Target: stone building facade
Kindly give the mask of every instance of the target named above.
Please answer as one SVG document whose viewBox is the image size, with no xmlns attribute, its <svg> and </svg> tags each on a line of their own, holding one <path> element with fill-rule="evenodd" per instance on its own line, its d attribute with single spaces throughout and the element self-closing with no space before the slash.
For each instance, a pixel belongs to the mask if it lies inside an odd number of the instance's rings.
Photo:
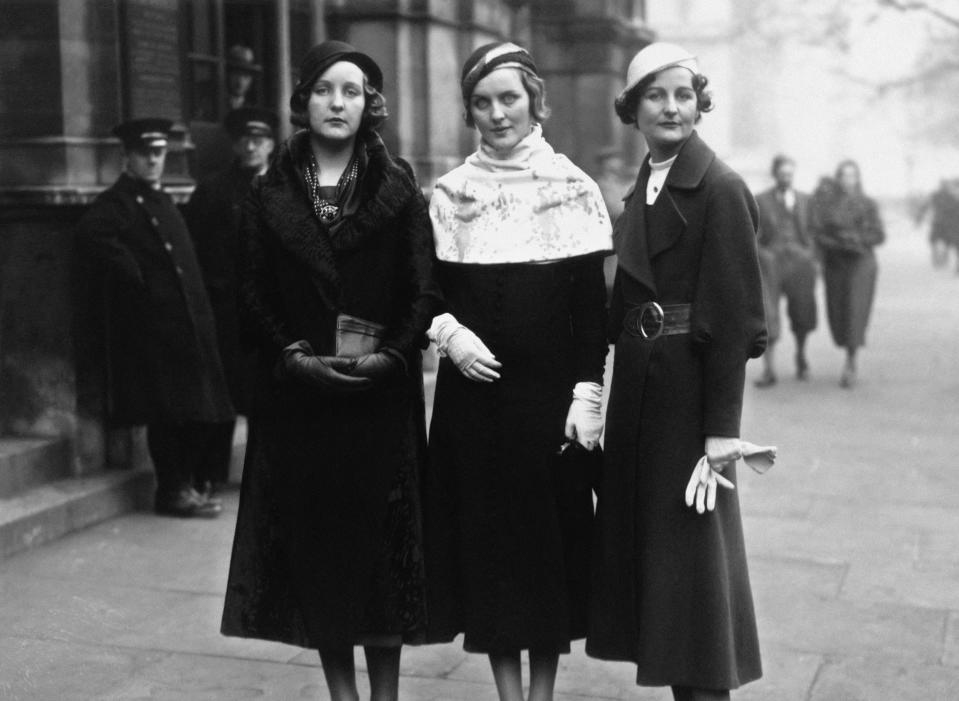
<svg viewBox="0 0 959 701">
<path fill-rule="evenodd" d="M 475 46 L 506 37 L 530 48 L 545 79 L 554 115 L 545 128 L 553 145 L 589 171 L 599 150 L 614 145 L 638 156 L 641 142 L 616 122 L 611 106 L 630 57 L 651 39 L 642 0 L 105 0 L 0 0 L 0 226 L 0 501 L 53 479 L 82 479 L 115 468 L 129 468 L 146 459 L 129 432 L 105 426 L 102 338 L 97 325 L 97 300 L 91 300 L 74 252 L 73 225 L 87 204 L 118 177 L 121 145 L 109 132 L 116 123 L 132 117 L 164 116 L 176 122 L 164 184 L 181 203 L 187 200 L 196 178 L 229 158 L 218 124 L 227 110 L 231 47 L 240 45 L 252 50 L 254 69 L 247 102 L 271 108 L 284 115 L 299 58 L 315 43 L 329 37 L 349 41 L 373 56 L 383 68 L 391 116 L 382 132 L 390 148 L 413 163 L 424 189 L 475 147 L 475 135 L 463 125 L 458 83 L 461 61 Z M 20 460 L 15 476 L 5 475 L 3 447 L 36 439 L 54 441 L 61 464 L 53 468 Z"/>
</svg>

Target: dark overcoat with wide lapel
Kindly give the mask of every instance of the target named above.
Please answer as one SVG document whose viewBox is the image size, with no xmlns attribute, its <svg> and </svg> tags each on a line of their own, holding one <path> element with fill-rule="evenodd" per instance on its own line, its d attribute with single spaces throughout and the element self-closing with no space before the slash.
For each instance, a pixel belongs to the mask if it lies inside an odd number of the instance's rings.
<svg viewBox="0 0 959 701">
<path fill-rule="evenodd" d="M 705 436 L 739 437 L 746 360 L 763 352 L 765 338 L 762 292 L 756 247 L 757 213 L 755 202 L 742 179 L 718 159 L 694 132 L 680 151 L 654 206 L 644 204 L 649 162 L 643 164 L 634 189 L 613 231 L 618 261 L 610 318 L 615 357 L 606 427 L 604 472 L 598 500 L 587 652 L 600 658 L 635 661 L 638 683 L 646 685 L 686 685 L 702 688 L 734 688 L 761 675 L 760 660 L 737 495 L 734 491 L 720 490 L 715 511 L 700 515 L 684 505 L 685 486 L 696 463 L 703 454 Z M 692 305 L 690 333 L 645 340 L 622 329 L 625 313 L 647 301 Z M 724 474 L 735 482 L 735 468 L 730 466 Z"/>
<path fill-rule="evenodd" d="M 305 187 L 302 165 L 309 149 L 307 132 L 299 132 L 283 145 L 272 168 L 255 183 L 244 205 L 241 234 L 245 259 L 241 267 L 242 310 L 257 341 L 260 362 L 253 428 L 244 475 L 222 627 L 224 634 L 275 640 L 316 649 L 352 645 L 365 633 L 396 633 L 412 639 L 425 625 L 423 568 L 416 489 L 426 450 L 421 348 L 439 300 L 432 273 L 434 254 L 426 203 L 407 163 L 391 158 L 379 137 L 371 133 L 363 142 L 365 164 L 357 186 L 357 208 L 331 229 L 317 220 Z M 385 325 L 383 344 L 403 354 L 408 369 L 398 381 L 360 394 L 331 396 L 274 372 L 284 346 L 306 339 L 318 355 L 335 355 L 335 320 L 340 311 Z M 403 619 L 400 630 L 370 630 L 371 610 L 388 606 Z M 388 541 L 388 519 L 403 520 L 402 542 Z M 402 581 L 382 581 L 396 573 L 395 556 L 401 555 Z M 377 587 L 391 591 L 393 601 L 374 601 Z"/>
<path fill-rule="evenodd" d="M 234 163 L 228 168 L 218 172 L 198 184 L 185 210 L 185 216 L 192 238 L 215 320 L 219 353 L 235 409 L 241 413 L 248 413 L 251 405 L 255 356 L 248 344 L 242 342 L 238 303 L 239 291 L 239 234 L 241 205 L 250 188 L 255 173 Z"/>
<path fill-rule="evenodd" d="M 115 423 L 126 425 L 160 422 L 223 422 L 234 416 L 216 344 L 215 323 L 191 239 L 181 214 L 169 195 L 125 174 L 97 198 L 77 225 L 78 244 L 99 272 L 106 313 L 103 320 L 107 346 L 108 415 Z"/>
</svg>

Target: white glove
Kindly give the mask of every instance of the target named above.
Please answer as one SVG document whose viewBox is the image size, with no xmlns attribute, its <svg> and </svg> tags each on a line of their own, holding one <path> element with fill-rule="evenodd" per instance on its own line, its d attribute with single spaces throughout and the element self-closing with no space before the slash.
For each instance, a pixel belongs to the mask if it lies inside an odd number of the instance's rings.
<svg viewBox="0 0 959 701">
<path fill-rule="evenodd" d="M 579 382 L 574 387 L 572 400 L 565 423 L 565 435 L 570 441 L 574 439 L 588 450 L 592 450 L 598 444 L 604 428 L 604 424 L 601 411 L 602 401 L 602 386 L 594 382 Z"/>
<path fill-rule="evenodd" d="M 714 510 L 718 485 L 733 490 L 734 484 L 720 474 L 726 465 L 742 458 L 756 473 L 763 474 L 773 466 L 778 450 L 775 446 L 759 446 L 737 438 L 719 437 L 707 437 L 705 443 L 705 455 L 697 462 L 686 488 L 685 499 L 687 506 L 691 507 L 695 504 L 698 514 Z"/>
<path fill-rule="evenodd" d="M 501 377 L 496 371 L 502 367 L 493 354 L 475 334 L 456 320 L 450 313 L 435 316 L 427 333 L 428 338 L 436 344 L 439 354 L 450 358 L 464 376 L 478 382 L 491 382 Z"/>
<path fill-rule="evenodd" d="M 710 464 L 708 458 L 704 455 L 695 466 L 685 492 L 685 504 L 691 508 L 695 502 L 697 513 L 703 514 L 706 510 L 713 511 L 716 503 L 717 486 L 722 486 L 729 489 L 735 489 L 734 484 L 716 471 Z"/>
</svg>

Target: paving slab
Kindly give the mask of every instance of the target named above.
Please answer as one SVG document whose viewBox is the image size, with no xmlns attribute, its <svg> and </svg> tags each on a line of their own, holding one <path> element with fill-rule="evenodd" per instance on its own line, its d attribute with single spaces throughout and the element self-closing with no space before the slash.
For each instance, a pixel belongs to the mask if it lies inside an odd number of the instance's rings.
<svg viewBox="0 0 959 701">
<path fill-rule="evenodd" d="M 914 665 L 890 656 L 875 656 L 871 657 L 848 657 L 825 663 L 809 697 L 809 701 L 949 701 L 957 698 L 958 689 L 955 670 L 936 665 Z"/>
</svg>

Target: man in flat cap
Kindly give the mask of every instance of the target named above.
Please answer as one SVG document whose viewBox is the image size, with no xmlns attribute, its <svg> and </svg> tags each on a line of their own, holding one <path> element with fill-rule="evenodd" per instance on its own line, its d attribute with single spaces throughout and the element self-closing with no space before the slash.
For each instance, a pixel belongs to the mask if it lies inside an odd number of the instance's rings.
<svg viewBox="0 0 959 701">
<path fill-rule="evenodd" d="M 234 415 L 217 349 L 214 319 L 187 227 L 172 199 L 160 188 L 171 121 L 159 119 L 136 119 L 119 124 L 113 132 L 124 144 L 124 170 L 114 185 L 98 196 L 78 224 L 79 242 L 102 274 L 105 285 L 110 420 L 119 425 L 147 424 L 147 440 L 157 479 L 155 510 L 160 514 L 187 517 L 217 516 L 222 506 L 193 489 L 195 477 L 209 457 L 213 425 L 232 420 Z"/>
<path fill-rule="evenodd" d="M 267 172 L 275 146 L 275 137 L 279 121 L 275 113 L 259 108 L 243 108 L 229 112 L 224 121 L 224 127 L 231 140 L 234 158 L 230 166 L 199 183 L 186 209 L 186 217 L 216 322 L 219 350 L 235 410 L 248 416 L 252 397 L 255 357 L 242 342 L 237 302 L 239 279 L 239 231 L 241 206 L 254 178 Z M 207 463 L 208 471 L 201 477 L 207 494 L 227 480 L 232 452 L 234 420 L 218 428 L 216 458 Z"/>
</svg>

